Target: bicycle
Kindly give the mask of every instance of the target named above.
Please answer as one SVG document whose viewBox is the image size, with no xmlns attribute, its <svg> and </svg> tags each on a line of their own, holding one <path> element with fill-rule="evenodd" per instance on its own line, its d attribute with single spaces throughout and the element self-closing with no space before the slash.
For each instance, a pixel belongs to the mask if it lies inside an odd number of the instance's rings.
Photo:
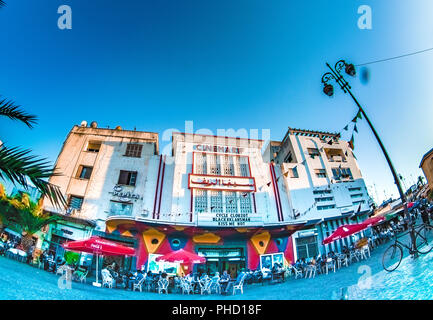
<svg viewBox="0 0 433 320">
<path fill-rule="evenodd" d="M 414 251 L 411 246 L 401 242 L 397 239 L 409 233 L 409 231 L 399 235 L 400 236 L 395 235 L 395 242 L 391 246 L 387 248 L 383 255 L 382 259 L 382 263 L 383 267 L 386 271 L 391 272 L 398 268 L 403 258 L 403 246 L 409 250 L 409 254 L 414 254 Z M 433 227 L 428 224 L 422 224 L 414 227 L 415 231 L 415 236 L 416 252 L 422 254 L 426 254 L 430 252 L 433 248 Z"/>
</svg>

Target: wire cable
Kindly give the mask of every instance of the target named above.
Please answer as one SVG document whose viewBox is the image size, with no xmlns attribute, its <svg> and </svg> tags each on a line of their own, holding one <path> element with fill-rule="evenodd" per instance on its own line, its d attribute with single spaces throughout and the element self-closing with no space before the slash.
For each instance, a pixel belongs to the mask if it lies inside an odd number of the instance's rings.
<svg viewBox="0 0 433 320">
<path fill-rule="evenodd" d="M 376 63 L 383 62 L 387 61 L 401 58 L 418 54 L 433 50 L 433 46 L 432 48 L 430 48 L 414 52 L 406 54 L 393 57 L 379 60 L 369 62 L 355 65 L 355 66 L 359 67 L 360 66 L 368 65 Z"/>
</svg>

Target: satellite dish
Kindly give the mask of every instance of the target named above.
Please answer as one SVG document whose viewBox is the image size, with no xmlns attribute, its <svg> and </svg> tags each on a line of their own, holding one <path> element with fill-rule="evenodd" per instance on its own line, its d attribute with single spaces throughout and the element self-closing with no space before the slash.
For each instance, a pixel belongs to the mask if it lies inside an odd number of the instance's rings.
<svg viewBox="0 0 433 320">
<path fill-rule="evenodd" d="M 90 125 L 92 128 L 97 128 L 97 122 L 96 121 L 92 121 Z"/>
<path fill-rule="evenodd" d="M 83 120 L 80 125 L 82 127 L 87 127 L 87 121 Z"/>
</svg>

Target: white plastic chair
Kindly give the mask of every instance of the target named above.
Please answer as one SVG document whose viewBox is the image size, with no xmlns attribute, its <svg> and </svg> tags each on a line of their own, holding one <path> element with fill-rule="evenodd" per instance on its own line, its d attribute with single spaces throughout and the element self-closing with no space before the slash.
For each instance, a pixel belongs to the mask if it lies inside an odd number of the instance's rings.
<svg viewBox="0 0 433 320">
<path fill-rule="evenodd" d="M 114 282 L 115 284 L 115 279 L 111 276 L 110 272 L 106 269 L 102 269 L 104 270 L 101 270 L 102 280 L 102 285 L 107 287 L 109 288 L 113 288 Z"/>
<path fill-rule="evenodd" d="M 221 292 L 220 278 L 218 277 L 214 277 L 211 279 L 210 288 L 210 293 L 214 292 L 213 291 L 218 294 L 222 293 Z"/>
<path fill-rule="evenodd" d="M 200 288 L 200 292 L 202 295 L 206 293 L 211 294 L 211 284 L 212 282 L 210 278 L 206 278 L 199 281 Z"/>
<path fill-rule="evenodd" d="M 305 273 L 305 278 L 314 278 L 316 275 L 317 268 L 316 265 L 309 265 L 308 264 L 307 269 Z"/>
<path fill-rule="evenodd" d="M 137 282 L 134 281 L 133 286 L 133 291 L 136 291 L 134 290 L 139 289 L 141 293 L 142 291 L 142 286 L 144 282 L 145 278 L 146 277 L 143 277 Z"/>
<path fill-rule="evenodd" d="M 240 293 L 243 294 L 243 287 L 244 281 L 246 277 L 246 275 L 248 274 L 244 273 L 241 279 L 237 285 L 236 282 L 233 286 L 233 296 L 238 290 L 242 292 Z"/>
<path fill-rule="evenodd" d="M 163 278 L 159 280 L 158 281 L 158 294 L 159 294 L 164 291 L 165 291 L 166 294 L 168 294 L 168 286 L 169 282 L 168 279 L 163 279 Z"/>
<path fill-rule="evenodd" d="M 328 275 L 329 269 L 333 269 L 334 273 L 336 272 L 336 267 L 334 262 L 332 258 L 328 258 L 326 262 L 326 272 Z"/>
</svg>

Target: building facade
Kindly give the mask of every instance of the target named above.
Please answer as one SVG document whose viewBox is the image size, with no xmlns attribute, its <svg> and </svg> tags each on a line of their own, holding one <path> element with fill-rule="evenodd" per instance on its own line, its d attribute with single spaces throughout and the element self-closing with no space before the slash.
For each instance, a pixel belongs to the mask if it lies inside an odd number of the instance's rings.
<svg viewBox="0 0 433 320">
<path fill-rule="evenodd" d="M 51 227 L 50 247 L 62 255 L 61 242 L 97 235 L 136 248 L 136 256 L 132 259 L 117 258 L 117 262 L 125 268 L 131 267 L 157 271 L 162 266 L 154 261 L 158 256 L 181 249 L 195 252 L 206 257 L 207 263 L 202 267 L 211 272 L 227 270 L 234 276 L 240 268 L 257 269 L 277 263 L 294 263 L 298 258 L 315 256 L 331 251 L 340 251 L 343 245 L 348 245 L 356 239 L 347 239 L 325 246 L 321 245 L 323 239 L 340 225 L 360 220 L 369 210 L 368 193 L 355 159 L 347 143 L 338 136 L 327 133 L 290 129 L 282 142 L 271 141 L 267 146 L 260 140 L 182 133 L 172 133 L 172 155 L 159 155 L 158 135 L 154 133 L 100 128 L 94 122 L 88 127 L 84 121 L 80 126 L 74 126 L 68 135 L 55 166 L 62 175 L 51 177 L 50 182 L 58 186 L 67 198 L 69 207 L 64 213 L 46 202 L 45 211 L 63 215 L 66 222 Z M 166 265 L 167 269 L 181 271 L 177 265 Z"/>
<path fill-rule="evenodd" d="M 68 202 L 68 209 L 62 213 L 45 198 L 44 205 L 44 210 L 56 214 L 61 214 L 65 221 L 51 226 L 50 232 L 51 237 L 45 246 L 60 255 L 64 252 L 60 244 L 66 241 L 86 238 L 92 235 L 97 235 L 121 242 L 126 245 L 134 246 L 135 242 L 127 236 L 118 235 L 109 237 L 105 232 L 106 228 L 105 220 L 111 215 L 139 215 L 143 213 L 143 198 L 148 172 L 149 162 L 153 156 L 159 153 L 158 134 L 154 133 L 123 130 L 119 127 L 112 129 L 98 128 L 96 122 L 92 122 L 89 127 L 84 120 L 80 126 L 74 126 L 68 135 L 56 162 L 55 167 L 60 175 L 52 176 L 49 181 L 53 184 L 58 186 Z M 135 263 L 128 260 L 129 265 Z"/>
<path fill-rule="evenodd" d="M 425 176 L 426 177 L 429 188 L 429 190 L 433 190 L 433 149 L 432 149 L 424 155 L 422 159 L 420 164 L 420 168 L 422 169 Z"/>
<path fill-rule="evenodd" d="M 344 246 L 349 246 L 358 238 L 354 237 L 343 239 L 327 245 L 321 245 L 322 241 L 327 237 L 340 225 L 359 222 L 365 219 L 370 210 L 371 201 L 359 167 L 348 142 L 340 139 L 340 134 L 289 128 L 282 141 L 271 141 L 264 155 L 275 163 L 289 193 L 289 200 L 294 210 L 292 216 L 294 220 L 320 221 L 309 229 L 296 232 L 293 236 L 293 242 L 295 258 L 307 258 L 332 251 L 340 252 Z"/>
</svg>

